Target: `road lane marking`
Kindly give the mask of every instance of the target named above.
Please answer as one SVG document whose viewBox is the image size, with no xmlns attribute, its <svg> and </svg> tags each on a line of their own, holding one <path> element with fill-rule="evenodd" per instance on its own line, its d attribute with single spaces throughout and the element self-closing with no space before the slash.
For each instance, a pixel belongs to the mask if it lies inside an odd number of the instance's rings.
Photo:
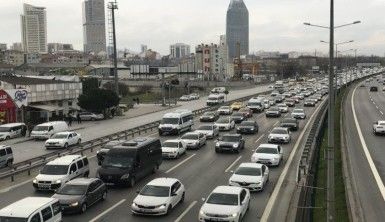
<svg viewBox="0 0 385 222">
<path fill-rule="evenodd" d="M 186 210 L 182 212 L 182 214 L 173 222 L 180 222 L 187 213 L 197 204 L 197 201 L 193 201 L 186 209 Z"/>
<path fill-rule="evenodd" d="M 383 113 L 384 112 L 380 111 L 381 115 L 383 115 Z"/>
<path fill-rule="evenodd" d="M 362 133 L 361 128 L 359 124 L 354 105 L 354 98 L 357 87 L 356 87 L 353 92 L 351 100 L 351 106 L 355 123 L 358 133 L 361 144 L 365 155 L 368 161 L 369 166 L 372 172 L 376 182 L 381 194 L 384 201 L 385 201 L 385 187 L 380 176 L 376 167 L 369 151 L 365 140 Z"/>
<path fill-rule="evenodd" d="M 285 178 L 286 178 L 287 173 L 296 153 L 302 139 L 307 129 L 310 125 L 310 124 L 315 117 L 322 105 L 319 105 L 316 109 L 303 129 L 300 135 L 297 140 L 297 141 L 292 150 L 286 162 L 283 170 L 279 178 L 269 199 L 260 221 L 264 222 L 267 221 L 270 216 L 272 210 L 274 206 L 281 188 Z"/>
<path fill-rule="evenodd" d="M 278 121 L 273 125 L 274 127 L 278 125 L 280 121 Z"/>
<path fill-rule="evenodd" d="M 226 173 L 242 158 L 242 156 L 240 156 L 225 170 L 225 174 Z"/>
<path fill-rule="evenodd" d="M 173 167 L 171 168 L 167 171 L 164 173 L 169 173 L 186 162 L 190 159 L 196 155 L 197 154 L 194 154 L 189 157 L 185 159 Z"/>
<path fill-rule="evenodd" d="M 255 142 L 256 143 L 258 143 L 260 139 L 262 139 L 265 135 L 266 134 L 262 134 Z"/>
<path fill-rule="evenodd" d="M 126 199 L 123 199 L 117 203 L 100 214 L 95 217 L 88 222 L 94 222 L 98 220 L 111 211 L 126 201 Z"/>
</svg>

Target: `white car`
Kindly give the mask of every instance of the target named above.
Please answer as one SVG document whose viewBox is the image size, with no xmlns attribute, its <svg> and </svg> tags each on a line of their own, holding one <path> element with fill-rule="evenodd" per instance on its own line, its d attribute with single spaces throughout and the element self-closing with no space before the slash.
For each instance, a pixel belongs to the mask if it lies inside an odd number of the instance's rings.
<svg viewBox="0 0 385 222">
<path fill-rule="evenodd" d="M 188 96 L 193 100 L 198 100 L 200 98 L 199 94 L 195 93 L 193 93 Z"/>
<path fill-rule="evenodd" d="M 172 209 L 176 207 L 176 205 L 183 202 L 185 197 L 185 188 L 183 184 L 177 179 L 171 178 L 158 178 L 151 181 L 146 185 L 139 191 L 137 197 L 133 201 L 131 208 L 133 214 L 146 215 L 165 215 L 170 213 Z"/>
<path fill-rule="evenodd" d="M 233 111 L 231 107 L 229 106 L 224 106 L 220 107 L 217 111 L 217 113 L 220 115 L 228 115 L 232 114 Z"/>
<path fill-rule="evenodd" d="M 188 101 L 192 100 L 190 96 L 188 95 L 184 95 L 180 97 L 179 100 L 182 101 Z"/>
<path fill-rule="evenodd" d="M 184 134 L 181 138 L 181 139 L 185 144 L 186 142 L 187 149 L 198 149 L 205 145 L 206 145 L 206 138 L 205 134 L 194 131 L 195 132 L 191 132 Z"/>
<path fill-rule="evenodd" d="M 219 129 L 216 125 L 212 124 L 213 125 L 203 125 L 199 126 L 197 130 L 194 131 L 205 134 L 207 139 L 212 139 L 218 136 L 219 134 Z"/>
<path fill-rule="evenodd" d="M 378 121 L 374 123 L 373 128 L 373 133 L 376 134 L 385 134 L 385 121 Z"/>
<path fill-rule="evenodd" d="M 45 145 L 46 149 L 55 148 L 67 148 L 70 146 L 75 145 L 79 145 L 81 142 L 81 136 L 79 133 L 73 132 L 62 132 L 54 134 L 50 139 L 48 139 L 45 143 Z"/>
<path fill-rule="evenodd" d="M 291 139 L 291 134 L 289 129 L 284 127 L 275 127 L 270 133 L 268 136 L 268 142 L 271 143 L 290 143 Z"/>
<path fill-rule="evenodd" d="M 230 117 L 223 117 L 221 118 L 214 123 L 214 125 L 216 125 L 218 127 L 219 131 L 230 131 L 230 130 L 235 128 L 235 124 L 234 120 Z"/>
<path fill-rule="evenodd" d="M 181 140 L 175 139 L 177 140 L 166 140 L 166 141 L 162 143 L 162 156 L 165 158 L 178 158 L 182 155 L 186 153 L 187 146 L 185 142 Z"/>
<path fill-rule="evenodd" d="M 270 106 L 274 106 L 276 104 L 275 99 L 269 99 L 269 102 Z"/>
<path fill-rule="evenodd" d="M 235 171 L 229 180 L 229 185 L 232 186 L 237 186 L 249 189 L 251 191 L 262 191 L 267 183 L 269 179 L 269 170 L 267 166 L 262 164 L 256 163 L 242 163 Z"/>
<path fill-rule="evenodd" d="M 276 106 L 279 108 L 279 109 L 281 113 L 287 113 L 288 111 L 288 107 L 285 103 L 281 103 Z"/>
<path fill-rule="evenodd" d="M 264 99 L 266 100 L 263 100 L 263 104 L 265 109 L 269 109 L 271 105 L 270 106 L 270 101 L 268 99 Z"/>
<path fill-rule="evenodd" d="M 282 160 L 283 156 L 283 151 L 281 146 L 280 145 L 270 144 L 261 144 L 255 151 L 252 155 L 251 158 L 251 162 L 265 164 L 269 166 L 278 166 Z"/>
<path fill-rule="evenodd" d="M 250 199 L 250 191 L 244 188 L 231 186 L 219 186 L 214 189 L 205 202 L 202 206 L 200 210 L 198 218 L 200 222 L 211 221 L 224 221 L 241 222 L 247 211 L 249 209 Z"/>
<path fill-rule="evenodd" d="M 306 117 L 306 115 L 304 109 L 294 109 L 291 114 L 291 117 L 297 119 L 305 119 Z"/>
</svg>

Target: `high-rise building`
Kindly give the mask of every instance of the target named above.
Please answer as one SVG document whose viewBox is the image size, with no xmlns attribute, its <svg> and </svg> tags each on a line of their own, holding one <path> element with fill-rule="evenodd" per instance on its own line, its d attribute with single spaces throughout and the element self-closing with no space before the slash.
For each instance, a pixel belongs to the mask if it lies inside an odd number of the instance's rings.
<svg viewBox="0 0 385 222">
<path fill-rule="evenodd" d="M 45 7 L 39 7 L 27 4 L 23 4 L 24 13 L 21 17 L 21 21 L 22 39 L 23 50 L 28 53 L 47 53 L 47 25 L 46 12 Z"/>
<path fill-rule="evenodd" d="M 227 68 L 228 60 L 228 50 L 226 38 L 226 35 L 222 35 L 220 36 L 219 47 L 219 54 L 220 74 L 219 78 L 222 80 L 226 78 L 228 78 Z"/>
<path fill-rule="evenodd" d="M 189 45 L 182 43 L 177 43 L 170 46 L 170 52 L 171 58 L 178 58 L 176 59 L 182 58 L 188 56 L 190 56 L 190 45 Z"/>
<path fill-rule="evenodd" d="M 102 51 L 106 52 L 106 41 L 105 18 L 105 7 L 104 0 L 85 0 L 83 3 L 83 26 L 84 52 L 87 53 L 93 52 L 97 54 Z"/>
<path fill-rule="evenodd" d="M 0 43 L 0 51 L 6 51 L 7 49 L 7 44 L 5 43 Z"/>
<path fill-rule="evenodd" d="M 48 43 L 48 52 L 51 53 L 61 51 L 72 51 L 73 49 L 73 45 L 71 44 L 55 43 Z"/>
<path fill-rule="evenodd" d="M 16 42 L 15 44 L 14 42 L 10 48 L 12 50 L 19 51 L 23 51 L 22 43 L 20 42 Z"/>
<path fill-rule="evenodd" d="M 226 34 L 229 57 L 230 60 L 237 57 L 239 53 L 242 55 L 247 55 L 249 52 L 249 15 L 248 10 L 243 0 L 231 0 L 227 11 Z"/>
<path fill-rule="evenodd" d="M 143 44 L 141 46 L 141 53 L 145 53 L 148 49 L 148 46 Z"/>
<path fill-rule="evenodd" d="M 202 73 L 204 78 L 206 78 L 210 80 L 219 79 L 220 77 L 220 66 L 221 62 L 219 58 L 219 46 L 216 44 L 211 43 L 213 44 L 203 44 L 196 46 L 195 51 L 195 55 L 196 69 L 198 73 Z"/>
</svg>

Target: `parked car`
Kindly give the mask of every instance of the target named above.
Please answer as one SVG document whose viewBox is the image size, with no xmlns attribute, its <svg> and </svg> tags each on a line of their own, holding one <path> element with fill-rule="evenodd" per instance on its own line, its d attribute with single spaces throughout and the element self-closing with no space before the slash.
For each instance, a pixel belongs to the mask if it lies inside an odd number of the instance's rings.
<svg viewBox="0 0 385 222">
<path fill-rule="evenodd" d="M 267 118 L 268 117 L 279 117 L 281 116 L 281 112 L 279 108 L 277 107 L 272 107 L 268 109 L 265 114 Z"/>
<path fill-rule="evenodd" d="M 255 120 L 252 120 L 248 121 L 244 121 L 240 124 L 237 127 L 237 133 L 240 134 L 253 134 L 258 133 L 259 129 L 259 127 L 256 121 Z"/>
<path fill-rule="evenodd" d="M 188 95 L 184 95 L 180 97 L 179 100 L 182 101 L 189 101 L 193 99 Z"/>
<path fill-rule="evenodd" d="M 222 117 L 216 121 L 215 124 L 218 127 L 219 131 L 230 131 L 230 130 L 235 128 L 235 124 L 234 119 L 233 121 L 231 117 Z"/>
<path fill-rule="evenodd" d="M 205 202 L 202 206 L 199 212 L 198 220 L 201 222 L 212 221 L 225 221 L 240 222 L 244 217 L 249 207 L 250 201 L 250 191 L 244 188 L 231 186 L 217 186 L 211 193 Z"/>
<path fill-rule="evenodd" d="M 235 123 L 240 123 L 246 119 L 245 115 L 239 112 L 236 112 L 231 115 L 232 121 L 233 119 Z"/>
<path fill-rule="evenodd" d="M 262 191 L 267 183 L 269 179 L 269 170 L 267 166 L 263 164 L 255 163 L 241 163 L 239 167 L 235 170 L 229 180 L 229 185 L 232 186 L 236 186 L 248 189 L 251 191 Z"/>
<path fill-rule="evenodd" d="M 229 106 L 223 106 L 219 108 L 217 112 L 218 112 L 219 115 L 231 115 L 233 112 L 232 108 Z"/>
<path fill-rule="evenodd" d="M 205 134 L 199 132 L 195 132 L 189 132 L 185 134 L 181 137 L 181 140 L 185 142 L 187 147 L 187 149 L 198 149 L 206 145 L 206 138 Z"/>
<path fill-rule="evenodd" d="M 204 134 L 205 134 L 207 139 L 212 139 L 218 136 L 219 134 L 219 129 L 216 125 L 212 124 L 213 125 L 202 125 L 198 127 L 199 128 L 194 131 Z"/>
<path fill-rule="evenodd" d="M 280 145 L 272 144 L 261 144 L 255 151 L 252 155 L 251 158 L 251 162 L 265 164 L 269 166 L 278 166 L 281 162 L 283 158 L 283 151 L 281 146 Z"/>
<path fill-rule="evenodd" d="M 243 115 L 247 118 L 249 118 L 253 116 L 253 112 L 250 108 L 246 107 L 242 108 L 237 112 L 244 114 Z"/>
<path fill-rule="evenodd" d="M 166 140 L 166 141 L 162 143 L 162 156 L 165 158 L 178 158 L 184 154 L 186 153 L 187 147 L 186 143 L 182 140 L 178 139 L 174 139 L 172 140 Z"/>
<path fill-rule="evenodd" d="M 104 115 L 102 114 L 98 114 L 90 112 L 81 112 L 80 114 L 79 112 L 80 119 L 83 121 L 89 121 L 102 120 L 104 119 Z"/>
<path fill-rule="evenodd" d="M 219 119 L 219 114 L 216 112 L 206 112 L 201 116 L 200 117 L 200 122 L 214 122 Z"/>
<path fill-rule="evenodd" d="M 373 127 L 373 133 L 377 135 L 384 134 L 385 134 L 385 121 L 380 121 L 382 120 L 374 122 Z"/>
<path fill-rule="evenodd" d="M 239 153 L 241 151 L 240 150 L 244 149 L 245 143 L 245 142 L 243 138 L 240 134 L 226 134 L 224 135 L 216 141 L 215 146 L 215 152 L 230 151 Z"/>
<path fill-rule="evenodd" d="M 288 111 L 288 106 L 284 103 L 280 103 L 282 104 L 278 104 L 277 106 L 279 109 L 281 113 L 287 113 Z"/>
<path fill-rule="evenodd" d="M 91 206 L 99 201 L 104 201 L 107 197 L 107 188 L 105 184 L 100 179 L 96 178 L 78 178 L 68 182 L 53 195 L 52 198 L 58 199 L 62 210 L 65 213 L 84 213 Z"/>
<path fill-rule="evenodd" d="M 144 215 L 166 215 L 170 213 L 172 209 L 176 207 L 176 205 L 183 202 L 185 197 L 185 188 L 183 184 L 177 179 L 171 178 L 158 178 L 151 181 L 142 188 L 138 193 L 133 202 L 131 206 L 131 210 L 133 214 Z"/>
<path fill-rule="evenodd" d="M 0 145 L 0 168 L 6 166 L 11 167 L 13 163 L 14 159 L 12 148 L 8 145 Z"/>
<path fill-rule="evenodd" d="M 306 117 L 306 115 L 304 109 L 294 109 L 291 114 L 291 117 L 297 119 L 305 119 Z"/>
<path fill-rule="evenodd" d="M 27 128 L 25 124 L 23 123 L 7 123 L 9 124 L 4 124 L 0 125 L 0 140 L 6 140 L 18 137 L 22 137 L 26 135 Z"/>
<path fill-rule="evenodd" d="M 200 98 L 199 94 L 195 93 L 193 93 L 188 96 L 193 100 L 198 100 Z"/>
<path fill-rule="evenodd" d="M 61 132 L 55 134 L 49 139 L 45 142 L 45 145 L 46 149 L 65 148 L 65 149 L 69 147 L 70 146 L 76 145 L 80 145 L 81 141 L 81 136 L 79 133 L 73 132 Z"/>
<path fill-rule="evenodd" d="M 290 143 L 291 139 L 290 132 L 288 128 L 278 127 L 274 127 L 270 133 L 269 132 L 268 138 L 268 142 L 271 143 Z"/>
<path fill-rule="evenodd" d="M 280 127 L 287 128 L 292 131 L 297 131 L 299 128 L 299 123 L 297 119 L 293 118 L 285 118 L 281 120 Z"/>
</svg>

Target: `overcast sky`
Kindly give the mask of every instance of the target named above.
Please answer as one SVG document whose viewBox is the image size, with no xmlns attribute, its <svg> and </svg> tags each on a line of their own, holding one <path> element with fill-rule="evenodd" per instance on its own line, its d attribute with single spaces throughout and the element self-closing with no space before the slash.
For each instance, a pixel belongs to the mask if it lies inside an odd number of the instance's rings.
<svg viewBox="0 0 385 222">
<path fill-rule="evenodd" d="M 219 42 L 219 35 L 225 34 L 226 12 L 230 0 L 118 0 L 119 8 L 117 12 L 117 38 L 118 48 L 126 48 L 136 51 L 140 51 L 140 44 L 146 44 L 150 48 L 164 54 L 169 54 L 169 45 L 178 42 L 188 43 L 193 47 L 200 43 Z M 250 16 L 250 52 L 258 51 L 258 50 L 286 52 L 291 51 L 320 51 L 327 52 L 329 46 L 318 42 L 322 40 L 328 41 L 328 30 L 303 26 L 303 21 L 328 26 L 329 22 L 329 0 L 244 0 L 248 8 Z M 21 41 L 20 18 L 23 2 L 46 7 L 47 11 L 48 35 L 48 42 L 72 43 L 76 49 L 82 49 L 83 40 L 82 27 L 82 0 L 0 0 L 0 42 L 10 43 Z M 337 0 L 335 5 L 336 25 L 361 20 L 361 24 L 338 29 L 335 36 L 337 42 L 355 40 L 352 44 L 340 46 L 341 51 L 357 47 L 359 54 L 374 54 L 383 56 L 385 52 L 385 20 L 384 16 L 385 6 L 384 0 Z"/>
</svg>

